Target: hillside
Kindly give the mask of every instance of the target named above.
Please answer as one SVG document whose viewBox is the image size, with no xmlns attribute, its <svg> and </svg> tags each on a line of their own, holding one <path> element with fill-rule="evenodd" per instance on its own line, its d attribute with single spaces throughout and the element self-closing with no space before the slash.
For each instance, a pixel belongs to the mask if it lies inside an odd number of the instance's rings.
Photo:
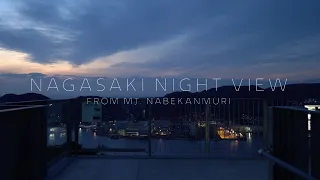
<svg viewBox="0 0 320 180">
<path fill-rule="evenodd" d="M 266 98 L 275 99 L 282 98 L 291 99 L 293 98 L 298 100 L 302 99 L 313 98 L 320 98 L 320 83 L 316 83 L 312 84 L 294 84 L 286 85 L 286 86 L 283 92 L 280 87 L 273 88 L 268 88 L 264 89 L 259 87 L 253 86 L 243 86 L 239 89 L 232 86 L 224 86 L 217 88 L 213 88 L 206 91 L 192 93 L 190 92 L 175 92 L 167 94 L 165 97 L 176 97 L 185 98 L 190 97 L 188 98 L 197 97 L 217 97 L 240 98 Z"/>
<path fill-rule="evenodd" d="M 0 103 L 11 102 L 27 101 L 42 100 L 46 100 L 51 99 L 43 95 L 34 93 L 25 93 L 27 94 L 22 94 L 18 95 L 14 94 L 7 94 L 1 97 L 0 98 Z"/>
</svg>

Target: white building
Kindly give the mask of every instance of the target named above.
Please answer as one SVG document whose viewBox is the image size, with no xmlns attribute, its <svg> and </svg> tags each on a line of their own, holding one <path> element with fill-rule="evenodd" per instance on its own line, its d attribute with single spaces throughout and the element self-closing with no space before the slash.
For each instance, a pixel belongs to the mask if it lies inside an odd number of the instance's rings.
<svg viewBox="0 0 320 180">
<path fill-rule="evenodd" d="M 320 105 L 305 105 L 305 109 L 306 108 L 309 110 L 320 110 Z"/>
<path fill-rule="evenodd" d="M 82 102 L 82 122 L 91 122 L 89 123 L 101 122 L 102 120 L 102 105 L 100 104 L 88 103 L 84 102 L 83 104 Z"/>
<path fill-rule="evenodd" d="M 305 105 L 305 108 L 309 109 L 307 110 L 316 111 L 314 110 L 320 111 L 320 105 Z M 311 128 L 311 118 L 312 120 L 311 114 L 308 114 L 308 129 L 310 132 Z"/>
</svg>

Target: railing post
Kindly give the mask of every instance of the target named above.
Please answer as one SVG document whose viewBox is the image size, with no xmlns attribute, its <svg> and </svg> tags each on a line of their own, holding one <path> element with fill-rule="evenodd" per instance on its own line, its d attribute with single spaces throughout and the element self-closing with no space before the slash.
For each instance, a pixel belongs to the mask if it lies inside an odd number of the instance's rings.
<svg viewBox="0 0 320 180">
<path fill-rule="evenodd" d="M 74 134 L 74 141 L 72 145 L 75 145 L 74 149 L 75 147 L 76 149 L 74 150 L 77 150 L 79 143 L 79 123 L 82 119 L 82 100 L 80 99 L 71 99 L 69 105 L 70 103 L 70 123 L 69 123 L 71 127 L 70 128 L 71 130 Z M 72 146 L 71 148 L 73 148 Z"/>
<path fill-rule="evenodd" d="M 206 124 L 205 128 L 206 132 L 206 153 L 209 154 L 210 154 L 210 132 L 208 118 L 209 120 L 209 106 L 210 105 L 206 104 L 205 113 L 205 120 Z"/>
<path fill-rule="evenodd" d="M 269 143 L 268 141 L 268 137 L 269 127 L 270 129 L 268 122 L 268 103 L 267 99 L 264 99 L 263 102 L 263 137 L 264 143 L 266 147 L 270 144 L 267 143 Z"/>
<path fill-rule="evenodd" d="M 151 135 L 152 137 L 151 128 L 151 122 L 152 124 L 151 117 L 151 109 L 150 105 L 148 106 L 147 104 L 148 108 L 148 118 L 147 116 L 148 120 L 148 155 L 150 158 L 152 154 L 151 153 L 151 148 L 152 150 L 151 145 Z"/>
<path fill-rule="evenodd" d="M 81 112 L 79 120 L 78 118 L 74 119 L 73 120 L 74 125 L 75 141 L 76 149 L 78 152 L 79 142 L 79 124 L 82 120 L 82 103 L 83 103 L 81 99 L 80 102 L 79 109 L 81 109 L 81 111 L 79 112 Z"/>
<path fill-rule="evenodd" d="M 71 119 L 70 117 L 71 111 L 70 101 L 66 101 L 68 102 L 63 102 L 63 115 L 65 119 L 66 124 L 67 128 L 66 126 L 67 134 L 67 144 L 68 156 L 70 156 L 72 151 L 72 129 L 73 131 Z"/>
<path fill-rule="evenodd" d="M 273 147 L 273 118 L 274 116 L 273 111 L 273 107 L 267 107 L 265 101 L 267 100 L 264 100 L 263 107 L 267 109 L 267 111 L 266 112 L 264 108 L 263 116 L 264 114 L 264 124 L 263 124 L 264 129 L 263 133 L 264 139 L 264 143 L 266 148 L 270 148 Z M 268 165 L 268 178 L 269 180 L 273 180 L 273 166 L 274 166 L 273 162 L 269 162 Z"/>
<path fill-rule="evenodd" d="M 320 173 L 319 169 L 320 163 L 320 153 L 319 155 L 320 149 L 320 143 L 319 139 L 320 135 L 320 114 L 318 113 L 312 113 L 311 116 L 311 174 L 316 178 L 320 179 Z M 316 112 L 320 112 L 319 110 Z"/>
<path fill-rule="evenodd" d="M 36 109 L 42 113 L 36 112 L 38 113 L 37 117 L 42 120 L 40 127 L 40 133 L 42 137 L 42 148 L 44 148 L 44 152 L 41 153 L 43 154 L 42 161 L 42 165 L 45 165 L 45 167 L 43 167 L 43 176 L 46 177 L 47 175 L 47 159 L 48 155 L 47 144 L 47 113 L 46 108 Z M 38 123 L 37 121 L 36 123 Z"/>
</svg>

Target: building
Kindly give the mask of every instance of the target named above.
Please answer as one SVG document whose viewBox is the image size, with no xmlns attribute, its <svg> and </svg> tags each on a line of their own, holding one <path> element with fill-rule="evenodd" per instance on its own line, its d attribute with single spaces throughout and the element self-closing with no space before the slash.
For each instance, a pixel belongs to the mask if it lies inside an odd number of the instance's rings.
<svg viewBox="0 0 320 180">
<path fill-rule="evenodd" d="M 304 107 L 311 111 L 320 111 L 320 105 L 305 105 Z M 311 131 L 311 115 L 309 112 L 308 117 L 308 130 Z"/>
<path fill-rule="evenodd" d="M 156 135 L 160 135 L 165 136 L 170 134 L 171 132 L 170 123 L 171 125 L 170 120 L 155 120 L 152 125 L 153 127 L 153 133 Z"/>
<path fill-rule="evenodd" d="M 126 135 L 129 136 L 147 136 L 148 134 L 148 121 L 139 121 L 137 122 L 136 122 L 132 123 L 134 122 L 129 123 L 127 128 L 126 129 Z"/>
<path fill-rule="evenodd" d="M 102 105 L 100 104 L 89 103 L 83 102 L 82 105 L 82 123 L 98 123 L 102 122 Z"/>
<path fill-rule="evenodd" d="M 320 110 L 320 105 L 305 105 L 304 107 L 308 109 L 309 110 Z"/>
<path fill-rule="evenodd" d="M 119 135 L 124 136 L 126 135 L 126 130 L 128 126 L 129 122 L 130 121 L 113 121 L 114 125 L 116 126 L 114 126 L 116 130 L 116 131 Z M 110 120 L 109 123 L 110 125 Z"/>
</svg>

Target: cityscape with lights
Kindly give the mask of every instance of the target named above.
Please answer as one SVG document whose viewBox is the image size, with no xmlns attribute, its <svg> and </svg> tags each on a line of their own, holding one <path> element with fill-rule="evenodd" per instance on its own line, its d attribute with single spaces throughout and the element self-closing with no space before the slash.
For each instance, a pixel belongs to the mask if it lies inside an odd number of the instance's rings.
<svg viewBox="0 0 320 180">
<path fill-rule="evenodd" d="M 263 133 L 263 115 L 259 107 L 256 112 L 252 112 L 248 109 L 250 105 L 242 111 L 236 113 L 245 112 L 249 114 L 236 114 L 232 116 L 222 116 L 227 113 L 222 111 L 222 106 L 215 109 L 211 109 L 208 115 L 202 110 L 201 112 L 201 107 L 192 111 L 176 117 L 160 117 L 152 118 L 150 121 L 146 120 L 146 111 L 143 103 L 140 102 L 140 114 L 133 114 L 129 111 L 137 111 L 126 105 L 122 105 L 127 115 L 117 119 L 110 116 L 110 111 L 107 107 L 100 104 L 88 104 L 82 101 L 81 114 L 82 114 L 79 129 L 81 131 L 91 132 L 91 136 L 101 136 L 116 140 L 116 139 L 141 140 L 151 138 L 156 139 L 179 140 L 200 141 L 206 138 L 206 131 L 210 132 L 209 138 L 214 141 L 227 140 L 246 141 Z M 66 125 L 62 122 L 59 113 L 59 107 L 53 107 L 48 110 L 49 137 L 52 141 L 55 135 L 61 137 L 65 136 L 65 129 Z M 305 106 L 311 110 L 317 107 L 309 104 L 317 104 L 317 99 L 308 99 L 301 102 L 291 101 L 286 102 L 299 107 Z M 149 122 L 151 131 L 149 135 Z M 231 112 L 230 107 L 227 111 Z"/>
</svg>

